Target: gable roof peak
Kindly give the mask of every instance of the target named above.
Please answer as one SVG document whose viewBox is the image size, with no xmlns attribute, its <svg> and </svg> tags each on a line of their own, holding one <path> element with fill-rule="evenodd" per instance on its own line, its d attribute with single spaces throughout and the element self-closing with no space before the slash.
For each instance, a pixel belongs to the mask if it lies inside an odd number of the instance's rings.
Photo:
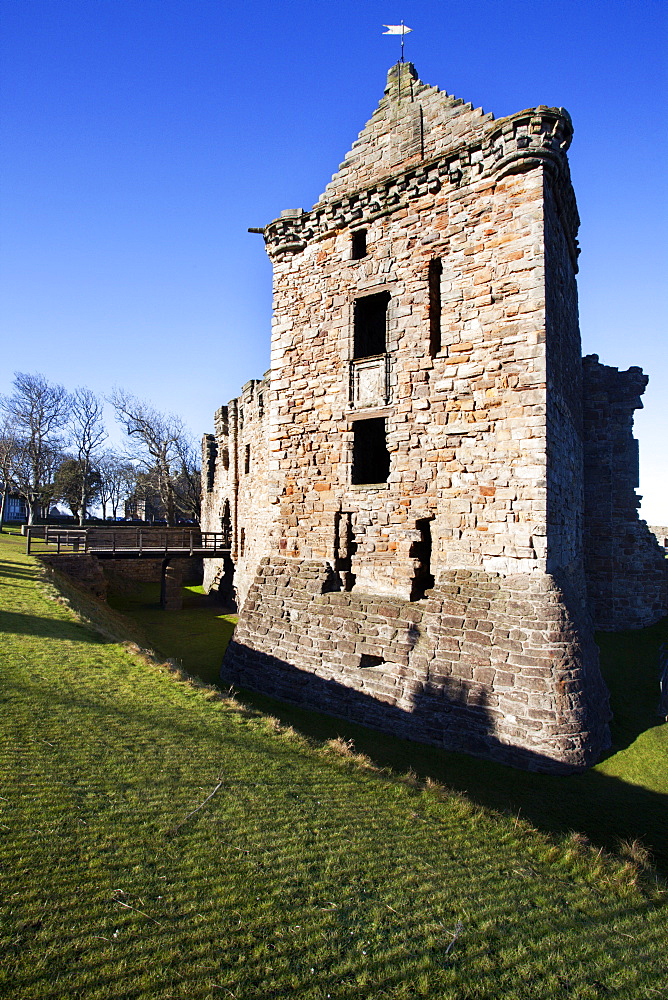
<svg viewBox="0 0 668 1000">
<path fill-rule="evenodd" d="M 390 67 L 387 76 L 387 82 L 385 90 L 385 96 L 391 99 L 398 99 L 405 97 L 412 96 L 413 84 L 419 82 L 418 75 L 413 63 L 409 62 L 399 62 Z"/>
</svg>

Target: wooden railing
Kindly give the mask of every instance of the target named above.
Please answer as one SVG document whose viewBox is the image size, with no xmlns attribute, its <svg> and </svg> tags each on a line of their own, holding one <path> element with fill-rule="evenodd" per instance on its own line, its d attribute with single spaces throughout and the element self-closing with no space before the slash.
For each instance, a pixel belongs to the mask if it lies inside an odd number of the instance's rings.
<svg viewBox="0 0 668 1000">
<path fill-rule="evenodd" d="M 117 552 L 119 556 L 136 555 L 168 556 L 173 553 L 203 556 L 212 556 L 229 550 L 229 539 L 224 532 L 202 532 L 198 527 L 188 528 L 122 527 L 114 528 L 95 527 L 89 528 L 66 528 L 50 526 L 41 526 L 34 528 L 28 527 L 26 531 L 26 552 L 30 554 L 36 541 L 41 541 L 48 548 L 54 547 L 59 555 L 62 551 L 101 554 L 112 558 Z"/>
</svg>

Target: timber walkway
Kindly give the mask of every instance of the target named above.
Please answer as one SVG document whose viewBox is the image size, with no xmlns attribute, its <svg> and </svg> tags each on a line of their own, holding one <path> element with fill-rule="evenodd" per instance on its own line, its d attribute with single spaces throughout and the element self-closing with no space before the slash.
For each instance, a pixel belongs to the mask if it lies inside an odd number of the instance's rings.
<svg viewBox="0 0 668 1000">
<path fill-rule="evenodd" d="M 68 528 L 49 526 L 31 526 L 26 528 L 26 554 L 57 550 L 56 554 L 67 553 L 91 554 L 100 559 L 164 559 L 193 557 L 202 558 L 219 558 L 231 551 L 229 536 L 223 532 L 202 532 L 199 527 L 177 528 L 133 527 L 106 527 Z"/>
</svg>

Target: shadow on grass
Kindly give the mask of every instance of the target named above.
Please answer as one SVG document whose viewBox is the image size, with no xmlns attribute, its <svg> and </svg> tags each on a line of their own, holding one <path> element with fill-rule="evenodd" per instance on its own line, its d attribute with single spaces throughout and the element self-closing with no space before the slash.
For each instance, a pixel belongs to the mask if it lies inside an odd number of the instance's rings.
<svg viewBox="0 0 668 1000">
<path fill-rule="evenodd" d="M 577 774 L 560 776 L 537 773 L 422 744 L 243 689 L 240 694 L 245 702 L 320 743 L 338 736 L 353 741 L 356 750 L 367 755 L 377 765 L 402 774 L 411 768 L 420 778 L 430 777 L 468 796 L 472 801 L 499 812 L 519 815 L 538 828 L 560 836 L 575 831 L 585 834 L 595 845 L 615 852 L 621 840 L 639 839 L 652 851 L 657 868 L 668 874 L 668 795 L 642 786 L 644 755 L 666 754 L 668 726 L 659 728 L 656 713 L 658 701 L 658 648 L 668 637 L 668 618 L 649 629 L 597 636 L 601 650 L 601 667 L 610 691 L 614 717 L 612 728 L 613 748 L 606 759 L 630 746 L 638 759 L 637 784 L 596 768 Z M 119 608 L 139 624 L 162 653 L 179 659 L 190 673 L 226 689 L 228 685 L 219 680 L 219 669 L 225 648 L 233 632 L 233 616 L 220 617 L 220 606 L 202 604 L 169 614 L 143 606 L 136 598 Z"/>
<path fill-rule="evenodd" d="M 477 803 L 498 812 L 520 816 L 540 829 L 560 836 L 575 831 L 586 835 L 595 845 L 611 851 L 618 851 L 621 840 L 640 840 L 651 851 L 656 865 L 662 873 L 668 874 L 668 795 L 593 768 L 576 774 L 564 775 L 544 774 L 422 744 L 345 720 L 335 718 L 242 689 L 241 694 L 243 701 L 277 718 L 318 742 L 337 737 L 353 741 L 355 751 L 366 754 L 377 765 L 403 773 L 410 768 L 422 779 L 429 777 L 465 794 Z M 542 767 L 543 760 L 526 753 L 525 765 Z"/>
<path fill-rule="evenodd" d="M 99 645 L 105 642 L 104 638 L 98 633 L 91 631 L 81 624 L 16 612 L 0 611 L 0 633 L 15 634 L 60 640 L 74 640 Z"/>
<path fill-rule="evenodd" d="M 220 664 L 225 650 L 234 630 L 236 618 L 217 601 L 189 586 L 183 587 L 183 609 L 179 611 L 163 611 L 159 604 L 159 583 L 134 584 L 123 592 L 110 591 L 108 598 L 109 605 L 132 620 L 140 629 L 155 650 L 162 655 L 176 660 L 190 673 L 209 684 L 218 685 Z"/>
<path fill-rule="evenodd" d="M 0 576 L 5 577 L 34 580 L 37 575 L 36 570 L 30 566 L 22 566 L 2 560 L 0 560 Z"/>
<path fill-rule="evenodd" d="M 641 734 L 659 725 L 660 719 L 657 713 L 660 692 L 659 685 L 659 653 L 661 645 L 668 641 L 668 617 L 655 625 L 644 629 L 614 633 L 598 633 L 596 638 L 600 651 L 601 668 L 610 693 L 613 718 L 611 725 L 612 747 L 606 756 L 610 756 L 634 743 Z"/>
</svg>

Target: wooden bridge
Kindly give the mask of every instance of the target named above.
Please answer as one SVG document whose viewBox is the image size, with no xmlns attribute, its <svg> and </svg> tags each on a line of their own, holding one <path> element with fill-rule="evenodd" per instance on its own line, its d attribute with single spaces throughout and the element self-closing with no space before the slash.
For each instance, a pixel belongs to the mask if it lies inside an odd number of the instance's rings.
<svg viewBox="0 0 668 1000">
<path fill-rule="evenodd" d="M 90 554 L 102 559 L 164 559 L 193 557 L 202 558 L 220 557 L 231 551 L 229 535 L 223 532 L 202 532 L 199 527 L 176 528 L 134 527 L 109 527 L 67 528 L 48 526 L 31 526 L 26 528 L 26 552 L 53 551 L 57 553 L 75 553 Z"/>
<path fill-rule="evenodd" d="M 85 555 L 107 560 L 129 559 L 160 560 L 160 604 L 166 610 L 178 610 L 182 605 L 180 578 L 170 565 L 171 560 L 189 558 L 221 558 L 231 552 L 229 532 L 202 532 L 199 527 L 168 528 L 116 526 L 110 527 L 66 528 L 51 526 L 28 526 L 26 530 L 26 552 L 38 555 L 47 553 Z"/>
</svg>

